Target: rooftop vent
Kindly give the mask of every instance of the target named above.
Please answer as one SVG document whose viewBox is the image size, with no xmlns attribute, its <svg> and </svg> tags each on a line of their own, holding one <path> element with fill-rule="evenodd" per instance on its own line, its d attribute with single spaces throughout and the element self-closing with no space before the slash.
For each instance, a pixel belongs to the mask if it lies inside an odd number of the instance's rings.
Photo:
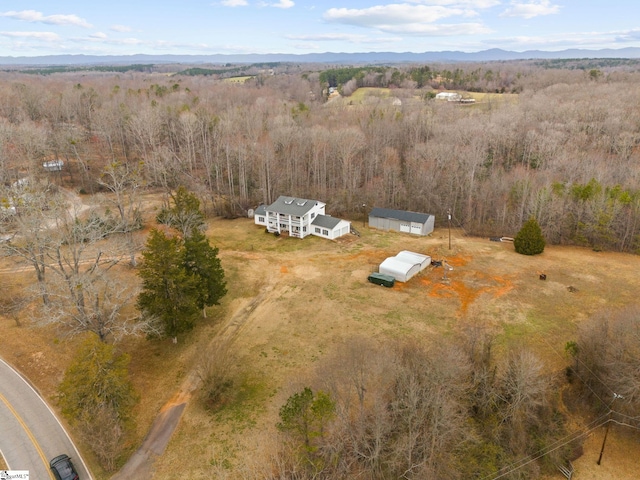
<svg viewBox="0 0 640 480">
<path fill-rule="evenodd" d="M 305 200 L 301 200 L 297 202 L 296 202 L 298 206 L 303 206 L 308 202 Z"/>
</svg>

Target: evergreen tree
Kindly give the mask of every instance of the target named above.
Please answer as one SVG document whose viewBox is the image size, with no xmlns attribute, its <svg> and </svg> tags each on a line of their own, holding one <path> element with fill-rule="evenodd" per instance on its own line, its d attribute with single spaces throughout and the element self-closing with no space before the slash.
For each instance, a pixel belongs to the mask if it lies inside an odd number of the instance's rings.
<svg viewBox="0 0 640 480">
<path fill-rule="evenodd" d="M 193 228 L 190 236 L 184 240 L 185 254 L 185 267 L 187 271 L 194 279 L 196 283 L 196 301 L 198 308 L 203 309 L 203 314 L 206 318 L 206 313 L 205 306 L 219 305 L 219 301 L 226 293 L 226 283 L 224 279 L 224 272 L 218 254 L 218 249 L 210 245 L 208 240 L 204 234 L 198 228 Z"/>
<path fill-rule="evenodd" d="M 186 251 L 183 240 L 178 237 L 168 237 L 163 233 L 154 229 L 150 234 L 146 247 L 142 254 L 144 260 L 138 273 L 142 280 L 142 291 L 138 297 L 137 306 L 143 315 L 155 317 L 160 321 L 163 335 L 173 337 L 174 343 L 177 342 L 177 335 L 193 328 L 199 308 L 199 300 L 201 295 L 198 290 L 198 277 L 190 273 L 185 266 Z"/>
<path fill-rule="evenodd" d="M 545 247 L 545 241 L 540 227 L 533 215 L 522 227 L 514 239 L 515 252 L 526 255 L 534 255 L 542 253 Z"/>
<path fill-rule="evenodd" d="M 313 452 L 316 448 L 313 444 L 313 440 L 323 436 L 326 425 L 335 415 L 335 403 L 327 393 L 320 391 L 314 393 L 309 387 L 305 387 L 302 391 L 294 394 L 288 398 L 286 403 L 280 409 L 279 414 L 281 422 L 277 424 L 278 429 L 292 434 L 303 442 L 304 448 L 309 453 Z"/>
</svg>

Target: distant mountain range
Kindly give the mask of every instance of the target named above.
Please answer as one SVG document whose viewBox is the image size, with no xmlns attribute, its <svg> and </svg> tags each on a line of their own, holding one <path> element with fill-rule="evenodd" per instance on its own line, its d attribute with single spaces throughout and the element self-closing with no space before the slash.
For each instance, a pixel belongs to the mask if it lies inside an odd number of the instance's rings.
<svg viewBox="0 0 640 480">
<path fill-rule="evenodd" d="M 559 51 L 549 51 L 533 50 L 521 52 L 493 49 L 470 53 L 450 51 L 415 53 L 409 52 L 400 53 L 390 52 L 344 53 L 277 54 L 249 54 L 227 55 L 223 54 L 201 55 L 150 55 L 146 54 L 126 55 L 56 55 L 25 57 L 0 56 L 0 65 L 23 66 L 84 65 L 106 65 L 155 64 L 222 64 L 287 62 L 292 63 L 372 64 L 392 64 L 412 62 L 473 62 L 541 59 L 640 58 L 640 48 L 632 48 L 594 50 L 570 49 Z"/>
</svg>

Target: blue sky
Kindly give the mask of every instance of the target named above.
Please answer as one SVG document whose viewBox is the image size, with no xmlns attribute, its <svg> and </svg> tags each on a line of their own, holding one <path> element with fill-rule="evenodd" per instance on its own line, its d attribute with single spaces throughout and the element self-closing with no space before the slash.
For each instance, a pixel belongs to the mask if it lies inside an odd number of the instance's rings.
<svg viewBox="0 0 640 480">
<path fill-rule="evenodd" d="M 88 0 L 0 0 L 0 56 L 31 56 L 55 54 L 198 54 L 360 52 L 380 51 L 411 52 L 454 50 L 473 52 L 493 48 L 520 51 L 535 49 L 548 50 L 640 47 L 640 0 L 562 0 L 325 0 L 321 1 L 293 0 L 114 0 L 95 2 Z"/>
</svg>

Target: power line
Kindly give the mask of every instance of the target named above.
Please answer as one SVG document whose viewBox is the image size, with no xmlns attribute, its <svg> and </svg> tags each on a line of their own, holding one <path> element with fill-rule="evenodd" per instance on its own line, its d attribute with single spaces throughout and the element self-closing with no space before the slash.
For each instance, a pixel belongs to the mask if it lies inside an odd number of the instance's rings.
<svg viewBox="0 0 640 480">
<path fill-rule="evenodd" d="M 487 479 L 496 480 L 505 476 L 529 464 L 578 439 L 588 434 L 594 430 L 608 423 L 609 419 L 601 423 L 579 433 L 573 434 L 575 437 L 560 444 L 551 449 L 547 450 L 548 447 L 517 461 L 508 466 L 502 468 L 508 468 L 510 469 L 496 476 L 489 476 L 483 477 L 483 480 Z M 525 462 L 520 465 L 516 465 L 521 462 Z"/>
<path fill-rule="evenodd" d="M 608 420 L 608 421 L 616 424 L 634 429 L 640 431 L 640 427 L 622 422 L 612 419 Z"/>
<path fill-rule="evenodd" d="M 577 371 L 573 370 L 573 372 L 579 379 L 593 394 L 596 397 L 604 404 L 607 404 L 590 385 L 579 375 Z M 541 331 L 537 330 L 540 337 L 547 345 L 555 353 L 561 358 L 564 359 L 564 358 L 549 341 L 545 338 L 545 334 Z M 611 389 L 594 374 L 594 375 L 598 381 L 613 394 L 614 393 Z M 590 371 L 591 371 L 586 365 L 584 366 Z M 579 361 L 578 357 L 573 357 L 575 358 Z"/>
</svg>

